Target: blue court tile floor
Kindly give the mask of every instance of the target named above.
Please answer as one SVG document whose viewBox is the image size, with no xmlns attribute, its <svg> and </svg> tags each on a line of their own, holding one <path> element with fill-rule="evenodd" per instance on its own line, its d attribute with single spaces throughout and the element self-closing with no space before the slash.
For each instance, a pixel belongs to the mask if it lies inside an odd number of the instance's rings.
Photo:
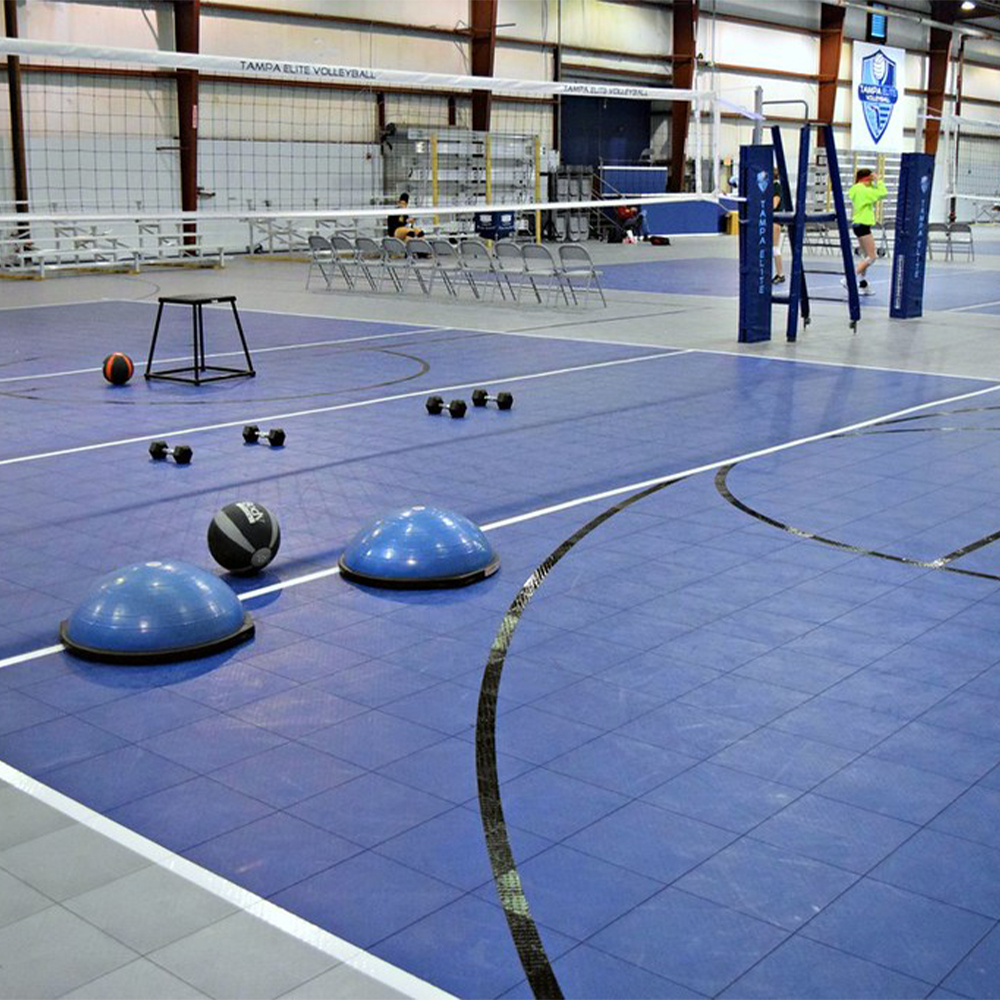
<svg viewBox="0 0 1000 1000">
<path fill-rule="evenodd" d="M 105 302 L 83 307 L 0 312 L 0 325 L 34 324 L 32 352 L 9 365 L 0 489 L 8 510 L 0 585 L 0 779 L 38 783 L 161 851 L 447 992 L 462 997 L 530 996 L 545 982 L 575 997 L 991 997 L 1000 981 L 1000 568 L 994 544 L 1000 461 L 996 384 L 978 380 L 605 344 L 276 315 L 245 318 L 260 376 L 199 389 L 158 383 L 107 388 L 92 371 L 49 378 L 33 357 L 61 355 L 65 371 L 91 367 L 80 335 L 115 326 L 117 347 L 142 355 L 154 312 L 149 304 Z M 286 541 L 269 570 L 252 580 L 227 577 L 258 624 L 253 641 L 198 661 L 126 669 L 81 662 L 54 645 L 57 625 L 96 576 L 129 562 L 170 555 L 213 569 L 203 534 L 217 507 L 246 496 L 278 513 Z M 348 584 L 331 569 L 348 538 L 375 513 L 417 502 L 451 506 L 486 527 L 503 560 L 497 576 L 459 591 L 381 591 Z M 434 390 L 461 395 L 477 384 L 511 389 L 514 409 L 474 411 L 462 421 L 426 415 L 422 397 Z M 243 445 L 240 425 L 281 421 L 289 436 L 285 449 Z M 187 440 L 196 454 L 189 468 L 148 460 L 149 439 Z M 28 875 L 16 845 L 0 851 L 0 873 Z M 184 982 L 189 958 L 168 953 L 163 968 Z M 132 943 L 125 962 L 160 954 Z"/>
</svg>

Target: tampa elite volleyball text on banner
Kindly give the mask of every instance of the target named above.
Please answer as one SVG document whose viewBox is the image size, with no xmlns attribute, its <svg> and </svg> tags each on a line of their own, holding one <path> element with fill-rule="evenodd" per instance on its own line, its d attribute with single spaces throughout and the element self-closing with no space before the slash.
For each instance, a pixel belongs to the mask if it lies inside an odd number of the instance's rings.
<svg viewBox="0 0 1000 1000">
<path fill-rule="evenodd" d="M 895 153 L 904 152 L 903 110 L 902 102 L 905 91 L 905 50 L 876 44 L 854 41 L 853 46 L 853 64 L 851 146 L 853 150 Z"/>
</svg>

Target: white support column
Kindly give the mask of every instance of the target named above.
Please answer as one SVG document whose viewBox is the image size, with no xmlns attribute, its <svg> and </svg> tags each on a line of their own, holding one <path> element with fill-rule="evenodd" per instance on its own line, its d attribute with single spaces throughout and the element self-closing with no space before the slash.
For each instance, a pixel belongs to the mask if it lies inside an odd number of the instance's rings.
<svg viewBox="0 0 1000 1000">
<path fill-rule="evenodd" d="M 703 155 L 702 146 L 701 109 L 701 95 L 699 91 L 692 103 L 693 122 L 695 133 L 695 153 L 694 158 L 695 180 L 695 193 L 702 194 L 702 159 Z M 696 77 L 695 87 L 697 90 L 698 82 Z"/>
<path fill-rule="evenodd" d="M 721 121 L 721 111 L 718 99 L 718 94 L 713 94 L 712 107 L 712 123 L 710 156 L 712 156 L 712 173 L 713 193 L 717 196 L 721 194 L 721 164 L 720 143 Z"/>
</svg>

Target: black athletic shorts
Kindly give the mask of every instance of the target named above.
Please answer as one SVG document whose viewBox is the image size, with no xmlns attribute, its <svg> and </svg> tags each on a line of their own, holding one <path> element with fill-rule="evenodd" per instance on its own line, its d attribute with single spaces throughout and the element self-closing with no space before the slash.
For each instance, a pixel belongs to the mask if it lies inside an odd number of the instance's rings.
<svg viewBox="0 0 1000 1000">
<path fill-rule="evenodd" d="M 852 227 L 855 235 L 859 237 L 870 235 L 872 231 L 870 226 L 862 224 L 857 224 Z"/>
</svg>

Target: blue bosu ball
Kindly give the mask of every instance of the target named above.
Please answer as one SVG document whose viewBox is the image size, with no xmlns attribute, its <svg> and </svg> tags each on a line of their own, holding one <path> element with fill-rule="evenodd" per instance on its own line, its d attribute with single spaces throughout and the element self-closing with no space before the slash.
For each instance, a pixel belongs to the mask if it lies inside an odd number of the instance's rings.
<svg viewBox="0 0 1000 1000">
<path fill-rule="evenodd" d="M 175 559 L 132 564 L 102 577 L 66 621 L 61 623 L 60 638 L 70 651 L 84 658 L 114 663 L 148 664 L 192 658 L 212 653 L 252 637 L 255 626 L 235 593 L 226 583 L 201 568 Z"/>
<path fill-rule="evenodd" d="M 499 567 L 499 558 L 490 542 L 479 527 L 462 515 L 435 507 L 415 506 L 383 515 L 356 534 L 338 560 L 342 575 L 351 580 L 369 585 L 396 588 L 426 588 L 462 586 L 476 582 L 494 573 Z"/>
</svg>

